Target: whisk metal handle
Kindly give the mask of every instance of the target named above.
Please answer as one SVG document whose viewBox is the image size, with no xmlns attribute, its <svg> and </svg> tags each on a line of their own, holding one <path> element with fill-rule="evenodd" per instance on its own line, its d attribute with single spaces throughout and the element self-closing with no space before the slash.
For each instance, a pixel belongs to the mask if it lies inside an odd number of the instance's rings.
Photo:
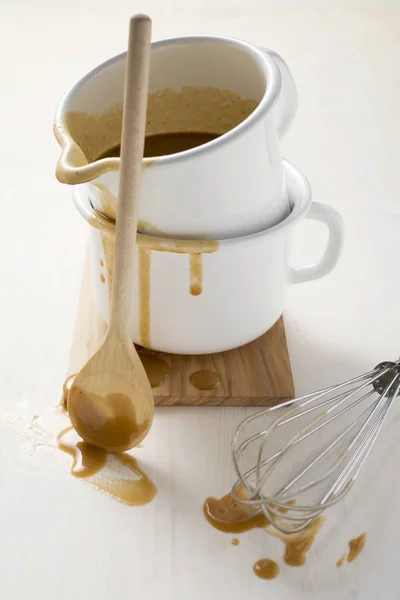
<svg viewBox="0 0 400 600">
<path fill-rule="evenodd" d="M 344 238 L 344 226 L 342 218 L 334 209 L 327 205 L 313 201 L 306 218 L 322 222 L 327 226 L 329 234 L 328 242 L 323 255 L 320 261 L 314 264 L 297 268 L 290 268 L 289 276 L 291 283 L 298 283 L 320 278 L 329 273 L 336 265 L 341 254 Z"/>
</svg>

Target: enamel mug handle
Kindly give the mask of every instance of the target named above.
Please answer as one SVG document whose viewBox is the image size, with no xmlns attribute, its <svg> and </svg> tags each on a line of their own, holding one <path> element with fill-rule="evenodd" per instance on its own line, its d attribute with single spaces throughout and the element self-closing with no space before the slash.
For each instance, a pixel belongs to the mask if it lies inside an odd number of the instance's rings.
<svg viewBox="0 0 400 600">
<path fill-rule="evenodd" d="M 287 65 L 280 55 L 269 49 L 263 48 L 263 51 L 277 64 L 281 77 L 281 85 L 279 95 L 275 103 L 274 108 L 277 120 L 277 130 L 280 138 L 284 136 L 290 127 L 294 119 L 297 110 L 298 98 L 297 89 L 292 75 Z"/>
<path fill-rule="evenodd" d="M 308 213 L 306 218 L 316 220 L 322 222 L 328 227 L 329 235 L 328 242 L 324 254 L 319 262 L 308 266 L 290 269 L 290 283 L 297 283 L 317 279 L 326 275 L 335 267 L 341 254 L 344 238 L 344 227 L 342 217 L 331 207 L 321 203 L 313 202 Z"/>
</svg>

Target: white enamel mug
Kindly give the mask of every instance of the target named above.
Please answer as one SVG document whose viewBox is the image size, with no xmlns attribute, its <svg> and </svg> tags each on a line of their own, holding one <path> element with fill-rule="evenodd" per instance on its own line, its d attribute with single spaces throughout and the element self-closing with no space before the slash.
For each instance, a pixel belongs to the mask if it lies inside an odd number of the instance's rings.
<svg viewBox="0 0 400 600">
<path fill-rule="evenodd" d="M 203 145 L 180 153 L 144 160 L 139 218 L 140 230 L 151 233 L 157 231 L 170 236 L 199 239 L 222 239 L 246 235 L 276 225 L 289 214 L 290 210 L 279 141 L 291 124 L 297 108 L 297 91 L 290 71 L 280 56 L 275 53 L 235 39 L 212 36 L 191 36 L 156 41 L 152 45 L 147 134 L 196 131 L 220 134 L 218 138 Z M 95 159 L 109 146 L 119 144 L 121 109 L 123 96 L 125 53 L 102 63 L 79 80 L 62 99 L 55 114 L 55 134 L 63 149 L 57 168 L 57 177 L 64 183 L 85 183 L 86 191 L 96 209 L 114 217 L 119 178 L 119 158 Z"/>
<path fill-rule="evenodd" d="M 192 241 L 192 247 L 180 247 L 178 241 L 139 235 L 133 276 L 132 321 L 131 333 L 133 342 L 160 351 L 183 354 L 213 353 L 238 347 L 255 339 L 271 328 L 283 312 L 289 284 L 323 277 L 333 269 L 340 255 L 343 241 L 343 225 L 340 215 L 329 206 L 311 201 L 311 189 L 305 177 L 284 160 L 285 173 L 292 208 L 289 216 L 279 224 L 256 234 L 212 243 Z M 107 323 L 109 314 L 108 300 L 111 276 L 107 264 L 111 259 L 106 247 L 113 239 L 114 223 L 94 211 L 85 187 L 79 185 L 74 193 L 75 204 L 85 219 L 91 223 L 91 246 L 94 298 L 101 316 Z M 321 260 L 316 264 L 301 268 L 292 268 L 289 263 L 292 234 L 294 229 L 305 217 L 323 222 L 329 229 L 329 239 Z M 193 268 L 200 255 L 202 260 L 202 273 L 194 269 L 195 283 L 200 284 L 197 289 L 192 289 Z M 178 246 L 183 253 L 175 252 Z"/>
</svg>

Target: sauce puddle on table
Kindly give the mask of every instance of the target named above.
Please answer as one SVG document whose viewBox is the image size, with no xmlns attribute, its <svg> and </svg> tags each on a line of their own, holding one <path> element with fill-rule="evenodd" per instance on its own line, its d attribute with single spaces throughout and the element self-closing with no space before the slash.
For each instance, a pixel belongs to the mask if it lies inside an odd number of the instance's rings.
<svg viewBox="0 0 400 600">
<path fill-rule="evenodd" d="M 226 533 L 242 533 L 257 528 L 262 528 L 271 535 L 280 539 L 285 544 L 284 561 L 288 566 L 296 567 L 306 564 L 307 555 L 313 544 L 318 533 L 324 522 L 323 517 L 319 516 L 302 531 L 292 534 L 284 534 L 273 528 L 263 512 L 253 512 L 252 507 L 235 500 L 229 493 L 219 499 L 210 497 L 205 500 L 203 507 L 203 511 L 207 521 L 215 528 Z M 240 485 L 236 492 L 239 499 L 247 500 L 249 497 L 245 489 Z M 259 577 L 262 570 L 258 564 L 256 573 Z M 289 500 L 287 506 L 295 504 L 295 500 Z M 280 512 L 284 513 L 290 509 L 280 508 Z M 266 562 L 271 559 L 261 559 Z M 274 577 L 279 574 L 279 569 Z"/>
<path fill-rule="evenodd" d="M 82 440 L 71 426 L 60 432 L 57 436 L 57 446 L 72 457 L 71 474 L 76 477 L 86 478 L 91 485 L 123 503 L 133 506 L 143 505 L 152 501 L 157 492 L 157 488 L 148 476 L 139 466 L 135 458 L 127 453 L 110 454 L 103 450 L 87 443 Z"/>
</svg>

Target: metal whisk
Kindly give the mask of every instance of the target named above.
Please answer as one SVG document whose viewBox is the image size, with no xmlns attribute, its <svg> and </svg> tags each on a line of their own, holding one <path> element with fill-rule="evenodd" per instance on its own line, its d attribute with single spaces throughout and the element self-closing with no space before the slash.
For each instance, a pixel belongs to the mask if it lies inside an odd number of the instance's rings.
<svg viewBox="0 0 400 600">
<path fill-rule="evenodd" d="M 232 446 L 233 459 L 238 479 L 232 489 L 232 495 L 237 502 L 249 505 L 251 514 L 263 511 L 268 520 L 282 533 L 292 533 L 302 530 L 327 508 L 341 500 L 353 485 L 375 442 L 394 399 L 400 393 L 400 360 L 396 362 L 382 362 L 371 371 L 348 381 L 263 410 L 248 417 L 239 425 L 233 437 Z"/>
</svg>

